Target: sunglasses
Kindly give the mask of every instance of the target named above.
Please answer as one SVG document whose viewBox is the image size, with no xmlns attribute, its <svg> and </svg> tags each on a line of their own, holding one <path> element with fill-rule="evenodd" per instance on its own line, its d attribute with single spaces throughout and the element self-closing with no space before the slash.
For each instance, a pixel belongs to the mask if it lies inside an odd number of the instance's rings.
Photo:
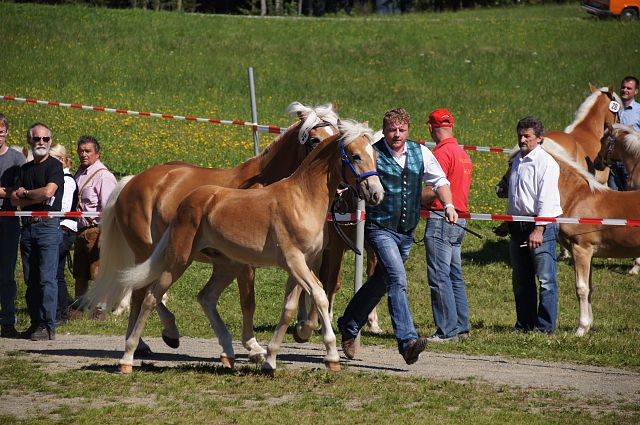
<svg viewBox="0 0 640 425">
<path fill-rule="evenodd" d="M 44 142 L 49 142 L 51 139 L 51 137 L 47 136 L 42 137 L 34 136 L 33 138 L 32 136 L 32 141 L 36 142 L 40 142 L 41 140 Z"/>
</svg>

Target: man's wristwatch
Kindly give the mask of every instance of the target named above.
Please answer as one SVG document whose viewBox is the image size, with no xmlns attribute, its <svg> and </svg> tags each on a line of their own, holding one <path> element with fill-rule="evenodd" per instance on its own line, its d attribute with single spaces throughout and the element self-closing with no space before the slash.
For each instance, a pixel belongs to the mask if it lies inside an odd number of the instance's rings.
<svg viewBox="0 0 640 425">
<path fill-rule="evenodd" d="M 448 208 L 450 207 L 455 209 L 454 205 L 450 203 L 449 203 L 445 205 L 444 204 L 444 209 L 445 213 L 447 209 Z"/>
</svg>

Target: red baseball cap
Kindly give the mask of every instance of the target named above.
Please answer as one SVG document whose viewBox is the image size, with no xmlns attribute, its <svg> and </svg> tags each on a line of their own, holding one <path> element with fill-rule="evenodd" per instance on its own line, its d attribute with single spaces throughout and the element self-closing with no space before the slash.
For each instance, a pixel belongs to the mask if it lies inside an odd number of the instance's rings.
<svg viewBox="0 0 640 425">
<path fill-rule="evenodd" d="M 448 110 L 444 109 L 436 109 L 429 115 L 428 119 L 428 123 L 433 127 L 453 127 L 454 121 L 452 114 Z"/>
</svg>

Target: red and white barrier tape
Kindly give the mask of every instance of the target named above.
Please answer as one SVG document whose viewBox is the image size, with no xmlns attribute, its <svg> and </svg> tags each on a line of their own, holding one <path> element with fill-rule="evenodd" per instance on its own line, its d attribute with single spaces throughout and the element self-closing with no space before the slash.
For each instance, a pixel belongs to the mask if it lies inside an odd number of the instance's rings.
<svg viewBox="0 0 640 425">
<path fill-rule="evenodd" d="M 497 214 L 465 213 L 459 213 L 460 218 L 485 221 L 537 222 L 544 223 L 555 222 L 563 224 L 593 224 L 617 226 L 640 226 L 640 219 L 621 219 L 599 218 L 551 217 L 537 217 Z M 101 213 L 95 212 L 76 212 L 22 211 L 0 211 L 0 217 L 4 216 L 31 217 L 64 217 L 68 218 L 89 217 L 99 217 Z M 336 221 L 343 222 L 365 221 L 365 211 L 359 211 L 352 213 L 336 214 Z M 442 216 L 427 210 L 421 210 L 421 218 L 441 218 Z M 332 222 L 332 217 L 328 213 L 327 220 Z"/>
<path fill-rule="evenodd" d="M 12 96 L 0 95 L 0 100 L 6 100 L 26 103 L 65 107 L 79 109 L 130 115 L 147 116 L 159 118 L 172 119 L 221 124 L 239 125 L 244 126 L 249 126 L 259 132 L 272 133 L 283 133 L 286 129 L 281 127 L 266 125 L 261 125 L 253 123 L 237 121 L 213 119 L 211 118 L 201 118 L 162 113 L 141 112 L 114 108 L 91 106 L 50 101 L 14 97 Z"/>
<path fill-rule="evenodd" d="M 563 217 L 538 217 L 496 214 L 462 213 L 458 213 L 460 218 L 475 220 L 492 221 L 534 222 L 546 223 L 553 222 L 564 224 L 594 224 L 618 226 L 640 226 L 640 219 L 620 219 L 598 218 L 585 218 Z M 442 218 L 441 212 L 439 216 L 433 212 L 426 210 L 421 210 L 421 217 L 426 218 Z"/>
<path fill-rule="evenodd" d="M 3 95 L 0 95 L 0 100 L 14 101 L 26 103 L 73 108 L 78 109 L 131 115 L 146 116 L 169 119 L 174 119 L 191 121 L 233 125 L 248 126 L 259 132 L 268 133 L 284 133 L 287 129 L 282 127 L 267 125 L 263 125 L 246 122 L 205 118 L 200 118 L 162 113 L 143 112 L 113 108 L 91 106 L 53 101 L 40 100 Z M 459 145 L 463 149 L 483 152 L 506 153 L 511 153 L 511 149 L 464 145 Z M 437 145 L 433 142 L 417 141 L 431 148 Z"/>
</svg>

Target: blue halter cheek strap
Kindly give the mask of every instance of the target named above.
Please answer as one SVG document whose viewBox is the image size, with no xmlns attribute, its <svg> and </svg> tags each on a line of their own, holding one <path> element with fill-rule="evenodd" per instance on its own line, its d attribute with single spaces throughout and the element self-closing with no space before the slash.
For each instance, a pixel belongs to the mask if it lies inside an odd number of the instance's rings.
<svg viewBox="0 0 640 425">
<path fill-rule="evenodd" d="M 357 171 L 354 166 L 345 152 L 344 148 L 344 144 L 341 140 L 340 145 L 341 149 L 342 171 L 342 178 L 345 183 L 347 182 L 346 176 L 347 165 L 351 171 L 356 179 L 356 185 L 360 185 L 360 182 L 371 176 L 375 176 L 379 175 L 377 171 L 372 171 L 360 174 Z"/>
</svg>

